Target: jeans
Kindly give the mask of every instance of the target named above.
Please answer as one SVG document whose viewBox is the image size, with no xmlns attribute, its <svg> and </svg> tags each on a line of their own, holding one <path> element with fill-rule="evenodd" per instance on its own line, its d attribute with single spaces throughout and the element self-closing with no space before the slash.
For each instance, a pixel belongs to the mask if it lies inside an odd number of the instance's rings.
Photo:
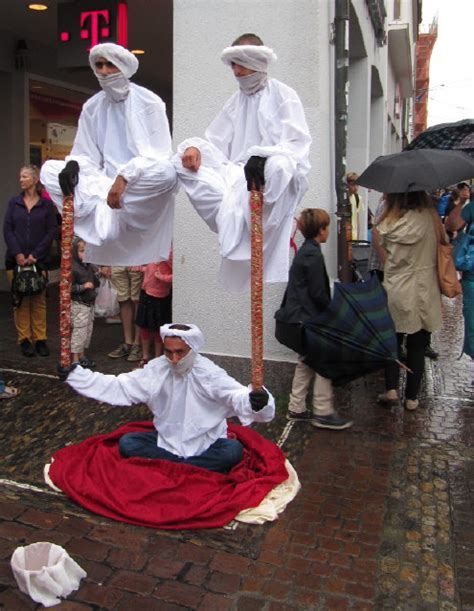
<svg viewBox="0 0 474 611">
<path fill-rule="evenodd" d="M 128 433 L 121 437 L 119 441 L 119 448 L 120 452 L 123 457 L 136 457 L 168 460 L 174 462 L 191 465 L 212 471 L 223 472 L 227 472 L 242 460 L 243 454 L 243 446 L 239 441 L 232 439 L 220 438 L 213 443 L 206 451 L 199 455 L 186 458 L 180 457 L 168 451 L 157 446 L 157 431 L 147 432 Z"/>
<path fill-rule="evenodd" d="M 406 343 L 407 355 L 406 365 L 413 373 L 407 372 L 407 378 L 405 394 L 405 399 L 416 401 L 424 369 L 424 356 L 426 347 L 429 345 L 431 333 L 422 329 L 416 333 L 407 335 Z M 385 371 L 385 382 L 386 390 L 398 389 L 400 368 L 398 364 L 395 363 L 388 366 Z M 398 350 L 400 354 L 400 348 L 405 334 L 397 333 Z"/>
</svg>

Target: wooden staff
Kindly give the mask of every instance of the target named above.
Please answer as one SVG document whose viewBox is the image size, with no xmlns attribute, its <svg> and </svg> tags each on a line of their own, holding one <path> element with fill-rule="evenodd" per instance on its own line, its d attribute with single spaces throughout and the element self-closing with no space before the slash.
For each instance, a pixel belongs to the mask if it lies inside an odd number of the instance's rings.
<svg viewBox="0 0 474 611">
<path fill-rule="evenodd" d="M 263 227 L 262 222 L 263 200 L 263 193 L 253 188 L 250 194 L 251 232 L 251 377 L 253 390 L 257 390 L 263 388 Z"/>
<path fill-rule="evenodd" d="M 71 295 L 72 273 L 72 247 L 74 235 L 74 197 L 72 195 L 64 197 L 63 202 L 61 234 L 61 259 L 59 289 L 59 312 L 60 334 L 60 367 L 65 369 L 71 367 L 71 333 L 72 329 L 71 320 Z"/>
</svg>

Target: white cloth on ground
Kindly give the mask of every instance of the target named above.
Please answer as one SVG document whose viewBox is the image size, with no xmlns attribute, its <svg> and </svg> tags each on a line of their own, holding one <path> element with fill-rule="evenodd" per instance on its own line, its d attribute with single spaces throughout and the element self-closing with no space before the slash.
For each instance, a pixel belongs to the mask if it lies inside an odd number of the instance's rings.
<svg viewBox="0 0 474 611">
<path fill-rule="evenodd" d="M 171 162 L 171 140 L 164 102 L 148 89 L 130 83 L 130 92 L 124 101 L 114 103 L 102 90 L 84 104 L 73 148 L 66 161 L 75 160 L 80 164 L 79 181 L 75 191 L 74 204 L 75 208 L 74 231 L 87 243 L 86 260 L 97 264 L 122 266 L 139 265 L 168 259 L 171 244 L 173 219 L 174 195 L 177 186 L 176 173 Z M 66 162 L 50 160 L 43 164 L 40 179 L 61 212 L 63 196 L 57 179 Z M 117 175 L 123 176 L 128 183 L 122 199 L 122 209 L 112 209 L 105 203 L 109 191 Z"/>
<path fill-rule="evenodd" d="M 158 432 L 157 445 L 162 448 L 182 457 L 196 456 L 204 452 L 218 439 L 227 437 L 227 418 L 238 417 L 243 426 L 255 422 L 268 422 L 275 416 L 275 400 L 270 394 L 267 406 L 257 412 L 252 411 L 249 399 L 249 389 L 238 382 L 210 360 L 197 353 L 192 371 L 184 375 L 175 375 L 169 362 L 164 356 L 151 360 L 144 368 L 114 376 L 91 371 L 78 366 L 71 371 L 66 382 L 81 395 L 117 406 L 129 406 L 145 402 L 153 414 L 153 422 Z"/>
<path fill-rule="evenodd" d="M 81 579 L 87 577 L 87 573 L 71 558 L 64 548 L 55 544 L 47 542 L 38 542 L 22 547 L 17 547 L 11 558 L 11 565 L 14 576 L 20 590 L 31 597 L 34 601 L 46 607 L 50 607 L 61 603 L 60 597 L 67 597 L 73 590 L 77 590 Z"/>
<path fill-rule="evenodd" d="M 205 132 L 205 138 L 190 138 L 180 144 L 174 162 L 179 179 L 196 211 L 214 232 L 218 233 L 222 261 L 219 275 L 222 286 L 233 292 L 240 292 L 249 288 L 250 268 L 250 222 L 249 197 L 243 167 L 251 155 L 266 157 L 263 222 L 264 234 L 264 282 L 287 282 L 289 263 L 289 247 L 294 211 L 308 188 L 307 175 L 310 169 L 309 154 L 311 139 L 300 99 L 294 90 L 275 79 L 269 79 L 265 87 L 253 95 L 246 95 L 240 90 L 233 94 Z M 197 173 L 182 167 L 181 158 L 185 150 L 193 145 L 201 151 L 201 167 Z"/>
<path fill-rule="evenodd" d="M 273 521 L 277 519 L 280 513 L 282 513 L 286 507 L 295 497 L 301 488 L 299 479 L 295 470 L 289 461 L 285 459 L 285 467 L 288 473 L 288 479 L 277 486 L 266 495 L 259 505 L 241 511 L 234 519 L 240 522 L 255 524 L 262 524 L 268 521 Z"/>
</svg>

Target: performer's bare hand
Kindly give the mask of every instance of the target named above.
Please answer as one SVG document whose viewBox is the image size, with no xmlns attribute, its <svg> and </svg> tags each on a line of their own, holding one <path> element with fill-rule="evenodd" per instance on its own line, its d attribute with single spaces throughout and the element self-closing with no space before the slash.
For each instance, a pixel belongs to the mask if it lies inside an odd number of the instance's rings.
<svg viewBox="0 0 474 611">
<path fill-rule="evenodd" d="M 22 266 L 26 265 L 27 261 L 24 254 L 22 253 L 20 253 L 16 255 L 15 258 L 17 265 Z"/>
<path fill-rule="evenodd" d="M 201 163 L 201 154 L 198 148 L 194 147 L 188 147 L 184 152 L 182 158 L 182 163 L 183 167 L 192 171 L 196 172 L 199 170 Z"/>
<path fill-rule="evenodd" d="M 120 175 L 116 177 L 116 178 L 108 194 L 107 199 L 107 203 L 110 208 L 115 209 L 121 209 L 121 199 L 127 185 L 127 181 Z"/>
<path fill-rule="evenodd" d="M 27 257 L 26 261 L 26 265 L 31 265 L 36 263 L 37 261 L 37 259 L 31 254 Z"/>
<path fill-rule="evenodd" d="M 111 278 L 112 274 L 112 268 L 109 266 L 101 266 L 100 269 L 100 274 L 105 278 Z"/>
<path fill-rule="evenodd" d="M 85 288 L 83 289 L 94 289 L 94 283 L 89 281 L 85 283 L 84 283 L 83 287 Z"/>
</svg>

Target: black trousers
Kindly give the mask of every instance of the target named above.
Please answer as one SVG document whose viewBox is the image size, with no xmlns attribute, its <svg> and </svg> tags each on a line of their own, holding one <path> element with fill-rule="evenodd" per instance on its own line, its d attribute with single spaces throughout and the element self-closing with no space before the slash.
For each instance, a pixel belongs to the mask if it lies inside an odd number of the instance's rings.
<svg viewBox="0 0 474 611">
<path fill-rule="evenodd" d="M 413 373 L 407 373 L 407 379 L 405 395 L 405 399 L 413 400 L 417 399 L 418 394 L 424 369 L 424 355 L 426 347 L 429 345 L 431 334 L 423 329 L 415 333 L 406 336 L 407 366 Z M 397 389 L 398 391 L 400 368 L 396 363 L 385 368 L 385 382 L 386 390 Z M 398 351 L 400 356 L 400 349 L 405 335 L 397 332 Z"/>
</svg>

